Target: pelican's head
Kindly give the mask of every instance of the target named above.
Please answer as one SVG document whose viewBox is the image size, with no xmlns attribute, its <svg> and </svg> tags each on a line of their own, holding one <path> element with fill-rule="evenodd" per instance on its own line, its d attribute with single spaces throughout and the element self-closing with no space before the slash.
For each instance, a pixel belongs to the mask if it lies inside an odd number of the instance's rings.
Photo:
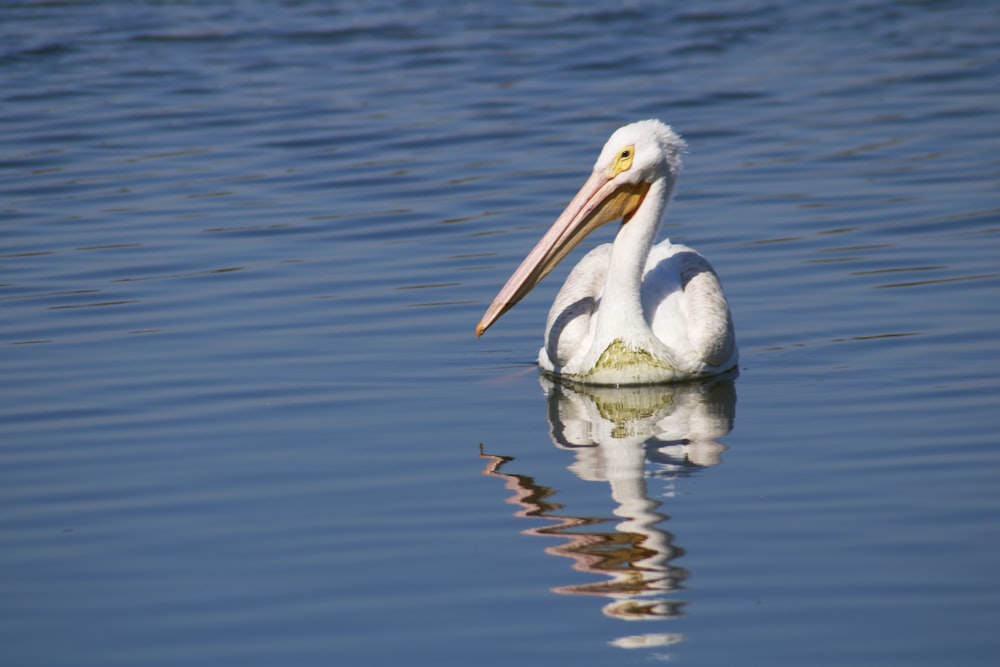
<svg viewBox="0 0 1000 667">
<path fill-rule="evenodd" d="M 673 184 L 681 168 L 681 156 L 686 146 L 685 141 L 667 125 L 658 120 L 652 119 L 628 124 L 615 131 L 605 144 L 594 166 L 594 174 L 603 173 L 610 182 L 635 185 L 650 184 L 659 178 L 666 178 Z"/>
<path fill-rule="evenodd" d="M 478 337 L 504 313 L 515 305 L 557 265 L 580 241 L 595 229 L 613 220 L 629 221 L 641 205 L 654 182 L 665 179 L 665 187 L 660 190 L 662 197 L 668 198 L 681 166 L 681 156 L 686 144 L 670 127 L 658 120 L 645 120 L 626 125 L 615 131 L 604 146 L 587 181 L 548 231 L 515 271 L 497 295 L 475 329 Z"/>
</svg>

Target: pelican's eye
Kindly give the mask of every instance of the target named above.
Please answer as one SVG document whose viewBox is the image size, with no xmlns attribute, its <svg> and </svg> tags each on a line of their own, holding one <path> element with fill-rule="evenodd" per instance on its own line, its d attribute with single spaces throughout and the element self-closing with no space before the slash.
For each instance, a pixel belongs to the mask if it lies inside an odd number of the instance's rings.
<svg viewBox="0 0 1000 667">
<path fill-rule="evenodd" d="M 621 150 L 608 169 L 608 174 L 610 178 L 614 178 L 619 174 L 630 169 L 632 165 L 635 150 L 634 145 L 629 145 Z"/>
</svg>

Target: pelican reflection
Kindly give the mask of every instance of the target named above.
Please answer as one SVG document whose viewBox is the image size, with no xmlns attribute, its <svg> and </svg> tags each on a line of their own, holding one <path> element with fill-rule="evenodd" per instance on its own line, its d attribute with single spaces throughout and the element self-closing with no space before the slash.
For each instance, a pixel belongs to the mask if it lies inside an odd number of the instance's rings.
<svg viewBox="0 0 1000 667">
<path fill-rule="evenodd" d="M 721 463 L 726 446 L 719 441 L 732 430 L 736 400 L 733 374 L 699 382 L 665 386 L 600 387 L 561 383 L 542 376 L 540 381 L 547 399 L 547 415 L 553 444 L 575 454 L 569 469 L 584 481 L 608 482 L 614 503 L 613 518 L 574 515 L 552 499 L 557 491 L 524 474 L 509 473 L 502 469 L 512 458 L 483 452 L 489 462 L 482 473 L 503 479 L 511 494 L 510 502 L 520 506 L 517 516 L 546 518 L 553 523 L 524 530 L 526 534 L 559 537 L 561 544 L 545 549 L 546 553 L 571 558 L 575 569 L 601 576 L 599 581 L 553 587 L 555 593 L 602 595 L 610 600 L 603 608 L 604 614 L 625 620 L 673 619 L 682 615 L 684 602 L 676 597 L 688 572 L 672 562 L 684 552 L 676 545 L 674 535 L 663 526 L 669 517 L 661 511 L 662 498 L 673 495 L 676 481 L 699 470 Z M 628 636 L 611 642 L 622 647 L 664 645 L 683 640 L 681 635 L 667 633 Z M 657 480 L 656 498 L 649 497 L 648 482 Z"/>
</svg>

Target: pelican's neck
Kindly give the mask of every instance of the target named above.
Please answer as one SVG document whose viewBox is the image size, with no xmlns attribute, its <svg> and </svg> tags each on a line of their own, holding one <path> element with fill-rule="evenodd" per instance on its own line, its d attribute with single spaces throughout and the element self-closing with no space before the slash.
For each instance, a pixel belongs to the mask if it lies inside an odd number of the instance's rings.
<svg viewBox="0 0 1000 667">
<path fill-rule="evenodd" d="M 644 335 L 651 332 L 644 316 L 641 299 L 641 286 L 648 256 L 655 241 L 662 217 L 670 195 L 670 178 L 663 177 L 653 182 L 643 201 L 630 220 L 621 227 L 614 241 L 601 300 L 598 335 L 608 343 L 619 337 L 625 344 L 642 345 Z"/>
</svg>

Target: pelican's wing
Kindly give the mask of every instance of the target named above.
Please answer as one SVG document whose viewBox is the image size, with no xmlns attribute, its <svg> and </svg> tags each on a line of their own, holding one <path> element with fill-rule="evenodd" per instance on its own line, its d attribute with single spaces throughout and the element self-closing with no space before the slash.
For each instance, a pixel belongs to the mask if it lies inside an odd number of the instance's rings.
<svg viewBox="0 0 1000 667">
<path fill-rule="evenodd" d="M 586 351 L 585 344 L 591 333 L 591 318 L 596 309 L 605 280 L 612 246 L 608 243 L 600 245 L 588 252 L 572 270 L 555 298 L 548 315 L 545 333 L 545 345 L 542 351 L 550 360 L 552 368 L 563 367 L 574 354 Z"/>
<path fill-rule="evenodd" d="M 735 363 L 735 337 L 731 315 L 722 286 L 713 268 L 703 256 L 688 247 L 664 242 L 656 245 L 650 255 L 643 281 L 643 297 L 644 311 L 655 335 L 669 347 L 695 363 L 724 368 Z"/>
</svg>

